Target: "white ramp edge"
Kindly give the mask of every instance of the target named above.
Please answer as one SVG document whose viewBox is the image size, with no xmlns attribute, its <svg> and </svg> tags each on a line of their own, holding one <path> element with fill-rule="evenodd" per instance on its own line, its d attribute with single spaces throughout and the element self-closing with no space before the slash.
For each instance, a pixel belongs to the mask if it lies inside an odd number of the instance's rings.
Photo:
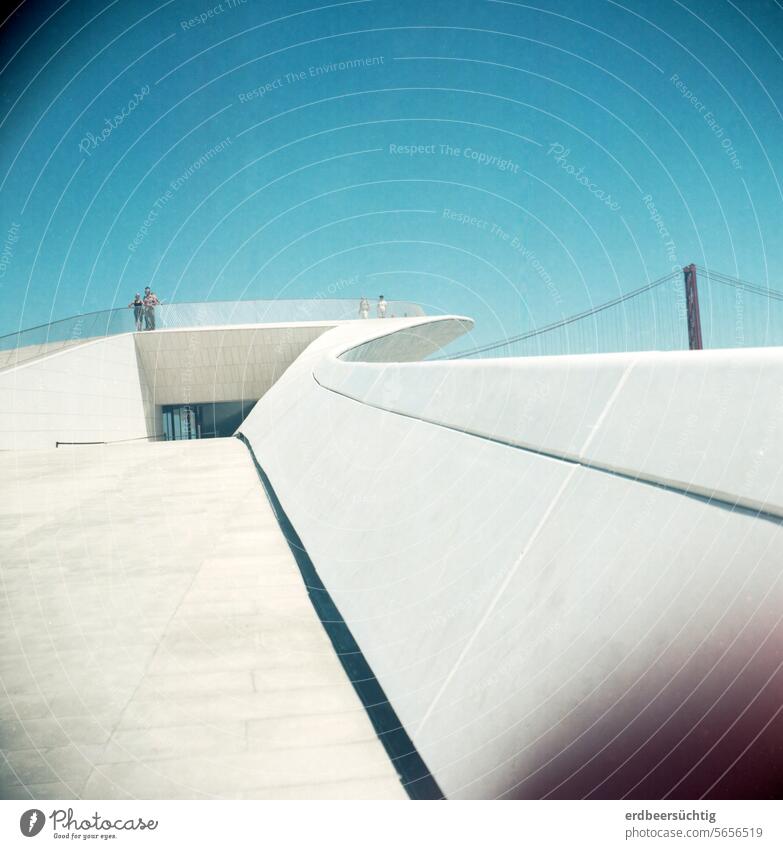
<svg viewBox="0 0 783 849">
<path fill-rule="evenodd" d="M 389 331 L 376 325 L 331 331 L 312 344 L 264 398 L 242 427 L 327 587 L 422 756 L 448 797 L 682 798 L 769 793 L 779 778 L 773 743 L 782 733 L 778 694 L 783 686 L 783 581 L 780 574 L 783 443 L 779 438 L 783 351 L 776 349 L 436 363 L 360 362 L 354 352 Z M 709 503 L 718 492 L 728 503 Z M 622 471 L 614 475 L 587 465 Z M 393 353 L 391 337 L 381 347 Z"/>
</svg>

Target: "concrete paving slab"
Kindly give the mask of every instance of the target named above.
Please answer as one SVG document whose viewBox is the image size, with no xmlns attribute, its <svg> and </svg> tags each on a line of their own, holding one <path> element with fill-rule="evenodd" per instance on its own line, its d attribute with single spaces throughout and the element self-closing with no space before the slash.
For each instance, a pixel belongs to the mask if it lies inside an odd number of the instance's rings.
<svg viewBox="0 0 783 849">
<path fill-rule="evenodd" d="M 0 454 L 0 715 L 0 798 L 408 798 L 310 603 L 305 585 L 243 445 L 235 439 L 62 448 L 57 450 Z"/>
<path fill-rule="evenodd" d="M 138 799 L 151 787 L 156 794 L 164 790 L 174 798 L 187 798 L 193 793 L 212 798 L 234 798 L 239 794 L 249 794 L 264 798 L 267 792 L 290 786 L 330 784 L 347 780 L 388 779 L 388 764 L 375 759 L 377 740 L 324 747 L 316 746 L 279 749 L 262 749 L 239 754 L 224 753 L 212 756 L 184 757 L 97 765 L 86 784 L 85 793 L 89 795 L 108 781 L 121 787 Z"/>
</svg>

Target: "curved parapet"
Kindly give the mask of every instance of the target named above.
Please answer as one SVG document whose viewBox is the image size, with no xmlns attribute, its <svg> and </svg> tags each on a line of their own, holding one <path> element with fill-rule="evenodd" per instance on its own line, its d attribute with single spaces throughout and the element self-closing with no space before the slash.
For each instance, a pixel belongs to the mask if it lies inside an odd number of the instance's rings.
<svg viewBox="0 0 783 849">
<path fill-rule="evenodd" d="M 649 354 L 451 362 L 408 362 L 465 325 L 449 318 L 389 324 L 359 323 L 325 332 L 290 367 L 242 426 L 310 556 L 417 748 L 448 797 L 633 797 L 764 796 L 781 778 L 772 742 L 780 739 L 783 584 L 780 580 L 783 447 L 779 437 L 783 350 Z"/>
<path fill-rule="evenodd" d="M 778 438 L 783 410 L 783 349 L 769 348 L 692 352 L 656 352 L 443 362 L 435 362 L 417 367 L 388 361 L 383 365 L 361 354 L 377 341 L 321 362 L 315 372 L 320 384 L 373 406 L 384 406 L 384 387 L 391 383 L 400 389 L 398 402 L 389 410 L 600 470 L 611 471 L 738 506 L 783 516 L 783 442 Z M 345 360 L 366 362 L 363 368 L 346 368 Z"/>
</svg>

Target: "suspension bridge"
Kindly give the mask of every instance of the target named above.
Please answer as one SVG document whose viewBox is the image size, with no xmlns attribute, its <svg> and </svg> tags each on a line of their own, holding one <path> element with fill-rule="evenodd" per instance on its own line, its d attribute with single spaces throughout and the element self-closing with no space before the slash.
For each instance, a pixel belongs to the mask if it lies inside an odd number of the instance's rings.
<svg viewBox="0 0 783 849">
<path fill-rule="evenodd" d="M 760 285 L 720 272 L 691 264 L 607 301 L 539 327 L 439 357 L 445 359 L 524 356 L 657 350 L 692 350 L 783 345 L 783 291 Z"/>
</svg>

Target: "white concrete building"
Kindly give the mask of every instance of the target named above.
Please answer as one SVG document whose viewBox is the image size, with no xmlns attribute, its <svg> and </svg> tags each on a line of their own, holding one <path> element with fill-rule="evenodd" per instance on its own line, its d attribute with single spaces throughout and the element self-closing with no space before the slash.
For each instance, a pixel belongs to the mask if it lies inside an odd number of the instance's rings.
<svg viewBox="0 0 783 849">
<path fill-rule="evenodd" d="M 779 787 L 783 645 L 783 440 L 783 349 L 765 349 L 425 362 L 425 358 L 470 328 L 469 318 L 413 315 L 376 320 L 221 321 L 16 350 L 0 373 L 2 617 L 0 720 L 1 793 L 22 798 L 226 797 L 673 798 L 770 795 Z M 241 439 L 179 440 L 236 433 Z"/>
</svg>

